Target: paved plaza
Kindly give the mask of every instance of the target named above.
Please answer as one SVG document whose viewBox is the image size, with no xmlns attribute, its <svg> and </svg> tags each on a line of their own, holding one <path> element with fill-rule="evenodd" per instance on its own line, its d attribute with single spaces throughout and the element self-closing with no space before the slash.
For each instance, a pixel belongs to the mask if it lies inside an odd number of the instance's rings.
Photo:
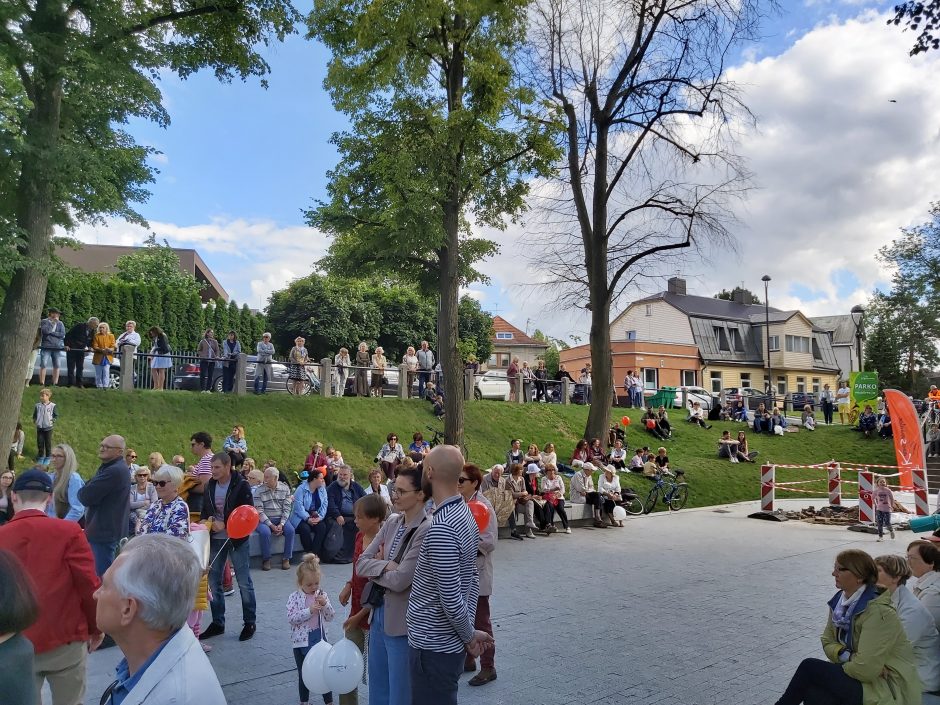
<svg viewBox="0 0 940 705">
<path fill-rule="evenodd" d="M 819 636 L 826 618 L 825 602 L 835 591 L 830 573 L 837 551 L 861 547 L 874 555 L 903 551 L 913 534 L 900 531 L 895 542 L 876 543 L 874 537 L 837 527 L 747 520 L 756 503 L 631 518 L 623 529 L 574 529 L 572 534 L 518 541 L 500 540 L 495 556 L 496 593 L 492 598 L 498 680 L 478 688 L 461 686 L 460 702 L 517 705 L 607 704 L 764 705 L 777 699 L 801 658 L 821 655 Z M 297 703 L 296 677 L 285 614 L 286 597 L 294 588 L 294 570 L 252 571 L 258 602 L 258 633 L 251 641 L 239 644 L 240 604 L 237 595 L 227 598 L 227 633 L 210 641 L 215 648 L 209 655 L 231 705 Z M 121 652 L 113 648 L 91 655 L 87 703 L 96 703 L 110 681 Z M 324 584 L 339 612 L 329 640 L 339 640 L 343 609 L 338 607 L 337 592 L 350 575 L 350 566 L 324 566 Z M 365 691 L 360 693 L 360 703 L 368 703 Z"/>
</svg>

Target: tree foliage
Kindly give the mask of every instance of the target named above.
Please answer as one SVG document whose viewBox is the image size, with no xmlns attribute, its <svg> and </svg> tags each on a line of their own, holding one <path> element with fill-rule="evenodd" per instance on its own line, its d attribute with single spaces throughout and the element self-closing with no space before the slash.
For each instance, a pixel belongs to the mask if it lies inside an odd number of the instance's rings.
<svg viewBox="0 0 940 705">
<path fill-rule="evenodd" d="M 750 297 L 749 301 L 753 304 L 760 304 L 762 303 L 759 297 L 747 288 L 740 287 L 736 287 L 732 290 L 722 289 L 721 291 L 714 295 L 714 298 L 721 300 L 733 301 L 736 292 L 741 290 Z"/>
<path fill-rule="evenodd" d="M 458 342 L 458 286 L 484 277 L 472 265 L 497 249 L 494 243 L 474 235 L 470 223 L 500 228 L 524 209 L 529 175 L 548 172 L 555 155 L 550 129 L 531 114 L 534 95 L 516 80 L 511 59 L 524 36 L 526 0 L 468 0 L 456 4 L 442 0 L 386 4 L 357 0 L 317 0 L 308 21 L 311 36 L 323 42 L 332 53 L 326 84 L 335 106 L 349 116 L 353 129 L 333 137 L 341 162 L 330 174 L 327 200 L 308 213 L 308 222 L 335 237 L 322 268 L 345 276 L 371 274 L 417 283 L 425 293 L 438 293 L 439 354 L 449 390 L 461 388 L 462 367 Z M 463 427 L 462 396 L 450 393 L 445 400 L 445 433 L 448 443 L 462 444 Z"/>
<path fill-rule="evenodd" d="M 156 170 L 147 161 L 155 149 L 137 143 L 125 127 L 136 120 L 148 120 L 164 127 L 169 121 L 158 83 L 164 71 L 185 78 L 206 68 L 222 80 L 266 75 L 268 66 L 258 49 L 291 33 L 299 16 L 288 0 L 95 0 L 46 0 L 24 1 L 13 0 L 0 3 L 0 236 L 0 260 L 12 271 L 0 315 L 0 434 L 11 436 L 22 393 L 21 375 L 30 352 L 23 341 L 31 339 L 41 313 L 51 267 L 54 228 L 113 216 L 144 223 L 134 205 L 145 201 Z"/>
<path fill-rule="evenodd" d="M 911 57 L 929 50 L 940 50 L 940 0 L 928 0 L 924 2 L 920 0 L 910 0 L 894 7 L 895 16 L 887 22 L 896 26 L 903 25 L 905 30 L 920 31 L 910 52 Z"/>
<path fill-rule="evenodd" d="M 144 243 L 143 247 L 130 254 L 119 257 L 116 263 L 117 278 L 123 281 L 133 283 L 160 283 L 165 286 L 181 289 L 187 292 L 200 292 L 205 286 L 192 275 L 180 269 L 180 258 L 166 240 L 161 246 L 156 240 L 156 235 L 152 234 Z"/>
</svg>

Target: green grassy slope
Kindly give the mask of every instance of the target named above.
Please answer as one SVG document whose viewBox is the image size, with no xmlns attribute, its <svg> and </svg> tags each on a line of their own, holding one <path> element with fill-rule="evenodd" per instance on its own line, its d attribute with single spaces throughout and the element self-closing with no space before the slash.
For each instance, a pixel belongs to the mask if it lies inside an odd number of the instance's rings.
<svg viewBox="0 0 940 705">
<path fill-rule="evenodd" d="M 88 476 L 97 465 L 95 454 L 99 440 L 110 433 L 122 434 L 143 460 L 152 450 L 160 451 L 168 461 L 178 452 L 188 456 L 189 436 L 196 431 L 209 431 L 220 444 L 235 422 L 245 426 L 250 455 L 260 463 L 273 458 L 282 469 L 299 469 L 314 440 L 337 446 L 361 478 L 391 430 L 407 445 L 413 432 L 420 429 L 429 438 L 426 426 L 443 427 L 432 416 L 430 405 L 419 400 L 294 398 L 284 394 L 242 397 L 147 391 L 125 394 L 115 391 L 61 389 L 54 392 L 60 416 L 55 433 L 55 442 L 69 442 L 77 452 L 82 474 Z M 512 436 L 540 444 L 555 442 L 559 457 L 565 463 L 583 430 L 587 414 L 586 406 L 524 405 L 485 401 L 466 404 L 467 441 L 470 459 L 484 468 L 503 461 Z M 710 431 L 682 423 L 683 413 L 677 409 L 671 414 L 675 430 L 673 439 L 665 444 L 673 465 L 686 470 L 691 489 L 690 507 L 758 498 L 759 494 L 759 465 L 730 463 L 716 458 L 716 441 L 722 429 L 741 430 L 743 424 L 716 423 Z M 894 464 L 894 451 L 891 442 L 864 439 L 847 428 L 837 426 L 778 437 L 749 435 L 751 450 L 760 451 L 759 461 L 793 464 L 813 464 L 833 459 L 858 463 Z M 39 389 L 29 388 L 21 411 L 27 438 L 25 458 L 35 456 L 35 435 L 30 417 Z M 627 446 L 648 445 L 655 449 L 659 442 L 639 427 L 639 412 L 628 410 L 633 423 L 627 431 Z M 644 479 L 623 477 L 635 487 L 645 487 Z M 825 482 L 809 486 L 825 495 Z M 788 478 L 817 476 L 791 471 Z M 624 410 L 614 409 L 614 419 L 624 415 Z M 20 469 L 28 466 L 26 460 L 19 462 Z"/>
</svg>

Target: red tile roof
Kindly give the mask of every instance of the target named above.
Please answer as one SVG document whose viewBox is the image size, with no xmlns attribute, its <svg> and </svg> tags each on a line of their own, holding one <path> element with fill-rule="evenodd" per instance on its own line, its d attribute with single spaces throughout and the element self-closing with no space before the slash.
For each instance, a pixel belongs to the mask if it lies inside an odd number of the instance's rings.
<svg viewBox="0 0 940 705">
<path fill-rule="evenodd" d="M 512 325 L 498 315 L 493 317 L 493 322 L 494 336 L 490 338 L 494 345 L 505 346 L 536 346 L 548 349 L 547 344 L 543 341 L 531 337 L 527 335 L 521 330 Z M 509 339 L 496 338 L 496 334 L 502 332 L 507 332 L 512 333 L 513 337 Z"/>
</svg>

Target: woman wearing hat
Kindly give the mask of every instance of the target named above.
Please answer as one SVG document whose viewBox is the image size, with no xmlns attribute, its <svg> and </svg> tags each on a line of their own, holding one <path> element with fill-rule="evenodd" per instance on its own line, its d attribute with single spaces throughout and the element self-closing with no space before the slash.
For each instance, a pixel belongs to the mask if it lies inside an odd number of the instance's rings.
<svg viewBox="0 0 940 705">
<path fill-rule="evenodd" d="M 521 509 L 524 515 L 527 531 L 525 535 L 528 538 L 535 538 L 534 530 L 536 526 L 534 519 L 534 508 L 535 504 L 532 495 L 528 492 L 523 474 L 523 465 L 518 463 L 511 466 L 511 474 L 506 483 L 507 490 L 511 491 L 516 504 L 515 509 L 516 514 Z"/>
<path fill-rule="evenodd" d="M 616 526 L 623 527 L 623 521 L 616 522 L 613 517 L 613 509 L 622 502 L 621 488 L 620 480 L 615 468 L 611 465 L 606 465 L 597 483 L 597 491 L 603 501 L 603 512 L 604 520 L 608 521 L 610 526 Z"/>
<path fill-rule="evenodd" d="M 592 506 L 594 519 L 593 524 L 595 528 L 607 528 L 602 518 L 602 509 L 603 501 L 599 493 L 595 490 L 593 478 L 594 466 L 590 463 L 583 463 L 571 479 L 570 486 L 570 500 L 572 504 L 588 504 Z"/>
</svg>

